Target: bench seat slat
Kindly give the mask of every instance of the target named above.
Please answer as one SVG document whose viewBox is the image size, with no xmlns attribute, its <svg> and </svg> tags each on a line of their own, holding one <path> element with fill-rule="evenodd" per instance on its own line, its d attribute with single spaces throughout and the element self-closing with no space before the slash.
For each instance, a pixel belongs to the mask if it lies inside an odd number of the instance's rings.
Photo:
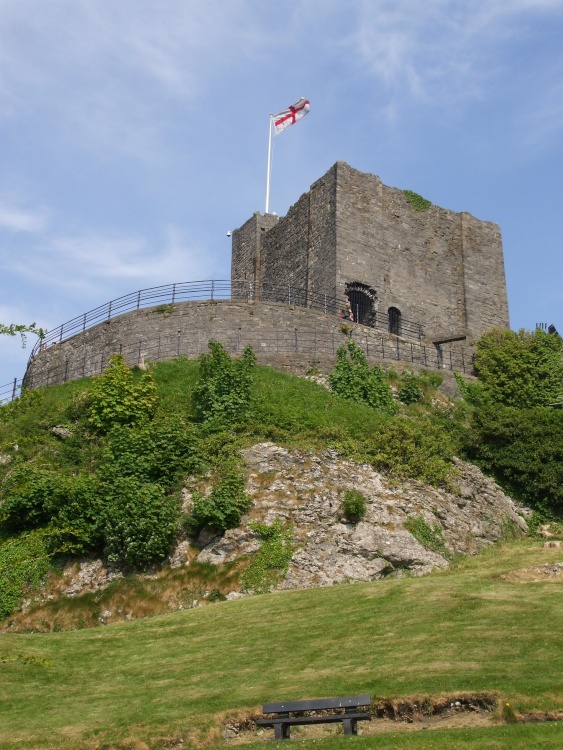
<svg viewBox="0 0 563 750">
<path fill-rule="evenodd" d="M 350 713 L 348 714 L 338 714 L 318 716 L 278 718 L 268 719 L 260 719 L 256 720 L 256 726 L 272 727 L 276 724 L 297 725 L 301 725 L 317 723 L 326 723 L 341 722 L 344 720 L 354 720 L 358 721 L 371 719 L 371 715 L 367 713 Z"/>
<path fill-rule="evenodd" d="M 272 702 L 263 704 L 262 708 L 263 714 L 329 709 L 340 708 L 350 708 L 370 705 L 371 699 L 369 695 L 360 695 L 335 698 L 330 698 L 296 701 Z"/>
</svg>

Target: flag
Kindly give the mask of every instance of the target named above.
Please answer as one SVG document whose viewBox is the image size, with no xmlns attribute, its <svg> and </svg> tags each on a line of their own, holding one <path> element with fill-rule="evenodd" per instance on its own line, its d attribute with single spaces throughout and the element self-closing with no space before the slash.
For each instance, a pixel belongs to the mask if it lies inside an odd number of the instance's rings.
<svg viewBox="0 0 563 750">
<path fill-rule="evenodd" d="M 298 102 L 278 114 L 273 116 L 274 130 L 274 135 L 278 135 L 291 125 L 303 117 L 310 111 L 310 101 L 302 97 Z"/>
</svg>

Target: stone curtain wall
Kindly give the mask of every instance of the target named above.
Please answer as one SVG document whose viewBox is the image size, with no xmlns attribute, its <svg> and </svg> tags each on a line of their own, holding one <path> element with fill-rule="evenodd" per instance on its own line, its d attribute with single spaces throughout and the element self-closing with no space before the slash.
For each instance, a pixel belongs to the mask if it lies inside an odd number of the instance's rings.
<svg viewBox="0 0 563 750">
<path fill-rule="evenodd" d="M 376 310 L 385 314 L 390 307 L 398 307 L 404 319 L 421 322 L 429 340 L 466 335 L 468 343 L 478 339 L 486 329 L 494 326 L 509 327 L 508 307 L 500 230 L 496 224 L 477 220 L 468 213 L 457 213 L 432 205 L 425 211 L 414 211 L 401 190 L 384 186 L 378 177 L 355 170 L 343 162 L 338 162 L 278 221 L 276 217 L 257 215 L 233 235 L 233 279 L 242 278 L 241 273 L 251 273 L 252 263 L 258 268 L 262 284 L 292 283 L 309 291 L 321 290 L 333 296 L 343 297 L 347 283 L 359 282 L 377 290 Z"/>
<path fill-rule="evenodd" d="M 130 366 L 182 356 L 195 357 L 206 351 L 211 338 L 218 340 L 233 354 L 241 353 L 247 344 L 252 345 L 259 363 L 302 375 L 311 368 L 328 373 L 334 365 L 336 350 L 351 336 L 366 353 L 370 362 L 395 363 L 400 370 L 405 367 L 439 369 L 446 375 L 454 371 L 472 373 L 472 361 L 462 352 L 421 345 L 417 342 L 383 334 L 367 327 L 343 322 L 336 317 L 273 302 L 219 301 L 215 302 L 182 302 L 159 312 L 155 307 L 131 312 L 101 324 L 38 353 L 30 362 L 25 377 L 25 385 L 33 389 L 101 373 L 111 355 L 121 352 Z"/>
</svg>

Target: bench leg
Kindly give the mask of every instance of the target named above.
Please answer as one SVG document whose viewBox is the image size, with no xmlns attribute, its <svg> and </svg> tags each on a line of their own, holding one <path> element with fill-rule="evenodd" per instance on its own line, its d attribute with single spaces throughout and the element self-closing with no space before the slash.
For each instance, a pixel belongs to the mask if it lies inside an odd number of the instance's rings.
<svg viewBox="0 0 563 750">
<path fill-rule="evenodd" d="M 281 740 L 290 739 L 290 725 L 284 724 L 274 724 L 275 740 Z"/>
<path fill-rule="evenodd" d="M 357 735 L 357 720 L 353 719 L 349 719 L 343 718 L 344 732 L 345 735 Z"/>
</svg>

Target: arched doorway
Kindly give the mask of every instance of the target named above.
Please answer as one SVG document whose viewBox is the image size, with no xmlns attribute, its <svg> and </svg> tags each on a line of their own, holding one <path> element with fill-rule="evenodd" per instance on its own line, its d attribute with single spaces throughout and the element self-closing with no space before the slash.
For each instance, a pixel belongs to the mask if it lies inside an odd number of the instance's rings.
<svg viewBox="0 0 563 750">
<path fill-rule="evenodd" d="M 373 326 L 375 317 L 375 304 L 377 300 L 377 295 L 374 289 L 360 282 L 351 282 L 346 285 L 346 295 L 350 303 L 353 316 L 354 322 L 369 326 Z"/>
<path fill-rule="evenodd" d="M 390 307 L 388 311 L 388 327 L 389 333 L 396 335 L 401 335 L 401 313 L 399 309 L 395 307 Z"/>
</svg>

